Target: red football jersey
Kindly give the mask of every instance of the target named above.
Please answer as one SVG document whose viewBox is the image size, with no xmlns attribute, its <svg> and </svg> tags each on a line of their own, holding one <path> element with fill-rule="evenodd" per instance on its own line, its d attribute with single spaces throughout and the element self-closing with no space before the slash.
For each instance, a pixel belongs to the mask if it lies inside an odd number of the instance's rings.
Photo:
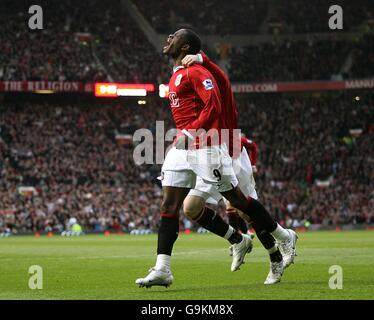
<svg viewBox="0 0 374 320">
<path fill-rule="evenodd" d="M 258 155 L 258 148 L 256 142 L 245 137 L 241 137 L 241 142 L 242 148 L 245 147 L 249 155 L 252 166 L 256 166 Z"/>
<path fill-rule="evenodd" d="M 219 130 L 224 128 L 221 111 L 221 96 L 216 81 L 210 72 L 200 65 L 194 65 L 187 68 L 181 66 L 174 69 L 174 73 L 171 78 L 169 84 L 169 96 L 172 113 L 177 129 L 184 130 L 191 130 L 206 129 L 204 130 L 215 129 Z"/>
<path fill-rule="evenodd" d="M 203 66 L 212 74 L 216 81 L 221 95 L 222 101 L 222 115 L 225 119 L 226 124 L 226 128 L 231 129 L 238 129 L 238 123 L 237 119 L 238 115 L 236 108 L 234 96 L 232 89 L 231 84 L 226 74 L 221 70 L 219 66 L 212 62 L 206 54 L 202 52 L 199 53 L 202 55 L 203 61 Z"/>
<path fill-rule="evenodd" d="M 241 144 L 239 140 L 240 136 L 235 134 L 236 139 L 234 142 L 234 135 L 232 130 L 238 128 L 238 114 L 235 103 L 234 94 L 232 90 L 231 84 L 226 74 L 221 70 L 219 66 L 212 62 L 206 54 L 200 51 L 203 61 L 203 65 L 207 70 L 211 72 L 216 81 L 221 95 L 222 103 L 222 116 L 224 120 L 224 128 L 229 129 L 229 141 L 225 141 L 228 145 L 229 154 L 234 158 L 240 157 L 241 149 Z"/>
</svg>

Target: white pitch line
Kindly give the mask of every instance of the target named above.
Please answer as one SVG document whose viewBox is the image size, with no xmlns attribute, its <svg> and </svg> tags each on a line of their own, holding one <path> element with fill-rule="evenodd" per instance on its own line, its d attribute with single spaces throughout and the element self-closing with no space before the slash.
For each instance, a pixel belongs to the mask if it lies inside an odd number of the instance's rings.
<svg viewBox="0 0 374 320">
<path fill-rule="evenodd" d="M 42 257 L 38 256 L 34 257 L 9 258 L 0 258 L 0 262 L 5 261 L 29 260 L 42 259 L 52 260 L 71 259 L 85 260 L 114 259 L 138 258 L 145 258 L 151 256 L 148 254 L 141 254 L 136 255 L 132 254 L 133 255 L 129 255 L 99 256 L 76 256 L 78 257 L 71 256 L 67 256 L 61 257 L 63 256 L 55 257 Z M 173 253 L 173 256 L 186 255 L 195 255 L 210 252 L 222 252 L 226 250 L 227 249 L 210 249 L 208 250 L 185 251 L 177 252 Z"/>
</svg>

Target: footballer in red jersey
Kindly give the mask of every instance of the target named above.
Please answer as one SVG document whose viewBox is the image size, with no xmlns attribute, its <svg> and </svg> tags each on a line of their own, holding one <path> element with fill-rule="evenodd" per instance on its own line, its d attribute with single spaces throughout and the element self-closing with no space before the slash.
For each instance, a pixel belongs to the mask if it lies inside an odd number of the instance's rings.
<svg viewBox="0 0 374 320">
<path fill-rule="evenodd" d="M 174 281 L 170 266 L 172 250 L 179 233 L 179 212 L 184 200 L 191 189 L 195 187 L 197 175 L 206 183 L 213 184 L 219 192 L 252 221 L 256 232 L 269 232 L 279 241 L 284 243 L 294 258 L 294 247 L 297 236 L 279 226 L 266 209 L 256 200 L 252 198 L 247 199 L 238 186 L 238 182 L 232 165 L 232 161 L 225 143 L 206 145 L 200 149 L 186 149 L 186 144 L 188 140 L 195 142 L 196 130 L 216 130 L 220 136 L 221 130 L 228 127 L 222 115 L 221 95 L 214 77 L 208 70 L 201 66 L 193 68 L 191 73 L 182 66 L 182 60 L 186 55 L 198 53 L 201 49 L 201 40 L 195 32 L 187 29 L 181 29 L 168 37 L 163 53 L 171 57 L 174 63 L 173 74 L 170 81 L 169 89 L 172 93 L 169 97 L 173 116 L 177 127 L 180 131 L 173 146 L 167 154 L 162 169 L 163 202 L 161 206 L 156 265 L 151 269 L 146 277 L 137 279 L 135 283 L 142 287 L 150 287 L 155 285 L 168 286 Z M 241 234 L 232 228 L 213 212 L 204 216 L 205 226 L 215 230 L 215 233 L 227 239 L 233 245 L 233 255 L 231 271 L 237 271 L 243 262 L 245 254 L 252 250 L 252 239 L 249 235 Z"/>
<path fill-rule="evenodd" d="M 257 145 L 254 141 L 247 139 L 243 133 L 240 138 L 240 144 L 235 148 L 231 148 L 234 152 L 231 154 L 233 159 L 233 164 L 237 169 L 235 170 L 239 183 L 239 187 L 245 195 L 257 199 L 257 193 L 255 189 L 255 180 L 252 173 L 257 170 L 255 166 L 258 152 Z M 201 64 L 209 70 L 215 78 L 220 90 L 222 101 L 222 113 L 230 120 L 226 123 L 230 129 L 237 128 L 237 119 L 238 115 L 236 109 L 234 96 L 229 79 L 221 69 L 215 64 L 202 52 L 196 55 L 188 55 L 182 61 L 185 66 L 190 66 L 196 63 Z M 204 220 L 204 216 L 218 204 L 222 197 L 212 186 L 205 183 L 201 178 L 197 177 L 196 187 L 190 191 L 184 202 L 184 210 L 185 214 L 195 221 L 199 223 Z M 264 283 L 271 284 L 279 281 L 282 274 L 282 263 L 283 258 L 281 253 L 277 246 L 274 237 L 269 233 L 263 232 L 257 236 L 264 247 L 268 252 L 270 257 L 270 271 L 267 279 Z M 246 235 L 248 231 L 247 223 L 240 216 L 244 215 L 231 205 L 229 201 L 225 201 L 226 213 L 228 216 L 230 226 Z M 277 275 L 271 270 L 278 269 Z M 232 256 L 232 245 L 229 252 Z M 210 207 L 205 207 L 206 203 L 210 204 Z M 234 151 L 240 150 L 239 153 Z M 250 223 L 248 219 L 245 220 Z"/>
</svg>

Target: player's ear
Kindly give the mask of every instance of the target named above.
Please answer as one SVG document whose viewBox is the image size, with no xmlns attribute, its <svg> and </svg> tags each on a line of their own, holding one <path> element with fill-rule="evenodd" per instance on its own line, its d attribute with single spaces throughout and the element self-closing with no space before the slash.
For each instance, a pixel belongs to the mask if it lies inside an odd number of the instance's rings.
<svg viewBox="0 0 374 320">
<path fill-rule="evenodd" d="M 181 48 L 181 50 L 187 54 L 189 52 L 190 46 L 189 44 L 184 44 Z"/>
</svg>

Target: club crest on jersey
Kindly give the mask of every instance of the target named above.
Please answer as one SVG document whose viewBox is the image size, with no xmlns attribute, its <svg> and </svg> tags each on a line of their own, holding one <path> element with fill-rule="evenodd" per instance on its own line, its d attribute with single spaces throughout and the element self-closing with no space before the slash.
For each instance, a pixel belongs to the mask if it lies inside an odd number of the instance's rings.
<svg viewBox="0 0 374 320">
<path fill-rule="evenodd" d="M 175 107 L 179 107 L 179 99 L 176 93 L 177 92 L 169 92 L 168 96 L 170 101 L 170 105 L 172 108 Z"/>
<path fill-rule="evenodd" d="M 203 84 L 206 90 L 210 90 L 213 89 L 213 84 L 211 79 L 207 79 L 203 81 Z"/>
<path fill-rule="evenodd" d="M 184 75 L 180 74 L 176 77 L 175 82 L 175 86 L 179 86 L 181 82 L 182 76 Z"/>
</svg>

